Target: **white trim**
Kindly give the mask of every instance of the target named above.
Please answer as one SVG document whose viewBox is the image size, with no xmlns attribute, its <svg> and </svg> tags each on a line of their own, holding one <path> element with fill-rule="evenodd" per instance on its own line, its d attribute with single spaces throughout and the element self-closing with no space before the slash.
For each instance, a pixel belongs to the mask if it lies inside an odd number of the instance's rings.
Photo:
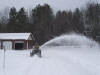
<svg viewBox="0 0 100 75">
<path fill-rule="evenodd" d="M 24 41 L 16 41 L 13 43 L 24 43 Z"/>
</svg>

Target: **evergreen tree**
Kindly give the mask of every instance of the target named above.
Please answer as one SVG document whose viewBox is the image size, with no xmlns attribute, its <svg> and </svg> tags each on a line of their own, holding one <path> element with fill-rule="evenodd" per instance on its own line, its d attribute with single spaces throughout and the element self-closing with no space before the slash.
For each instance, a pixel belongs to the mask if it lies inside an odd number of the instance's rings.
<svg viewBox="0 0 100 75">
<path fill-rule="evenodd" d="M 1 31 L 2 33 L 2 28 L 1 27 L 2 27 L 0 22 L 0 33 Z"/>
<path fill-rule="evenodd" d="M 84 31 L 84 22 L 82 13 L 77 7 L 75 11 L 73 14 L 73 28 L 75 32 L 79 33 L 83 33 Z"/>
<path fill-rule="evenodd" d="M 44 5 L 41 6 L 41 5 L 36 6 L 35 9 L 32 10 L 33 24 L 32 26 L 34 26 L 31 28 L 35 29 L 33 31 L 34 35 L 38 35 L 36 36 L 37 40 L 41 41 L 39 42 L 40 44 L 43 43 L 45 41 L 49 40 L 49 37 L 50 39 L 53 33 L 52 34 L 53 29 L 52 31 L 53 27 L 53 23 L 52 25 L 53 19 L 53 13 L 51 8 L 48 4 L 44 4 Z"/>
<path fill-rule="evenodd" d="M 68 33 L 72 31 L 73 31 L 72 20 L 72 12 L 70 11 L 58 11 L 56 15 L 54 28 L 55 32 L 56 35 L 60 35 L 64 33 Z"/>
<path fill-rule="evenodd" d="M 100 4 L 96 3 L 98 4 L 95 4 L 95 15 L 94 24 L 95 26 L 93 32 L 93 37 L 97 38 L 96 37 L 96 36 L 100 36 Z"/>
<path fill-rule="evenodd" d="M 99 31 L 100 33 L 99 29 L 100 31 L 100 4 L 96 3 L 92 3 L 88 4 L 88 7 L 86 11 L 86 20 L 87 26 L 88 24 L 91 30 L 91 35 L 95 40 L 96 38 L 97 37 L 95 36 L 100 35 Z"/>
<path fill-rule="evenodd" d="M 28 27 L 28 17 L 27 16 L 24 8 L 21 8 L 18 13 L 17 16 L 17 31 L 20 32 L 26 32 Z"/>
<path fill-rule="evenodd" d="M 8 25 L 7 30 L 8 28 L 8 32 L 15 32 L 15 31 L 17 24 L 17 12 L 15 7 L 14 7 L 10 9 L 9 18 Z"/>
</svg>

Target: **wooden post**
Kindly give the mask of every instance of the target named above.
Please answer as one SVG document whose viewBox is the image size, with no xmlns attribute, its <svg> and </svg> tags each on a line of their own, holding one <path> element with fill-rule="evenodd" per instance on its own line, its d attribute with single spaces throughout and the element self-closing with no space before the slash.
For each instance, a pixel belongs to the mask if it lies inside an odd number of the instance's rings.
<svg viewBox="0 0 100 75">
<path fill-rule="evenodd" d="M 12 42 L 12 49 L 15 49 L 15 44 L 13 39 Z"/>
<path fill-rule="evenodd" d="M 5 56 L 5 52 L 6 50 L 4 46 L 4 56 L 3 60 L 4 58 L 3 64 L 3 68 L 5 68 L 5 59 L 6 61 Z"/>
<path fill-rule="evenodd" d="M 27 41 L 27 50 L 28 48 L 28 39 Z"/>
</svg>

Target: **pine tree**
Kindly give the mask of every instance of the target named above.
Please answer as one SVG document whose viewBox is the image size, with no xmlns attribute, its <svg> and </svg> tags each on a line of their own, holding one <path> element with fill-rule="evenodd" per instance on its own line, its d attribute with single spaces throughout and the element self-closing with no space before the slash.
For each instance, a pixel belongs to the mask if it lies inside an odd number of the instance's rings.
<svg viewBox="0 0 100 75">
<path fill-rule="evenodd" d="M 28 27 L 28 17 L 27 16 L 24 8 L 21 8 L 18 13 L 17 16 L 17 31 L 20 32 L 26 32 Z"/>
<path fill-rule="evenodd" d="M 99 29 L 100 31 L 100 4 L 96 3 L 91 3 L 87 5 L 89 6 L 88 7 L 86 11 L 86 20 L 87 18 L 86 22 L 88 26 L 89 24 L 91 31 L 91 36 L 95 39 L 97 38 L 95 37 L 100 35 L 99 31 L 100 33 Z"/>
<path fill-rule="evenodd" d="M 74 28 L 73 26 L 75 32 L 79 33 L 83 33 L 84 29 L 84 24 L 82 12 L 77 8 L 76 8 L 75 12 L 73 14 L 73 24 Z"/>
<path fill-rule="evenodd" d="M 17 12 L 15 7 L 14 7 L 10 9 L 9 17 L 8 26 L 7 28 L 9 32 L 15 32 L 15 31 L 17 24 Z"/>
<path fill-rule="evenodd" d="M 72 20 L 72 12 L 70 11 L 58 11 L 56 15 L 54 28 L 55 32 L 56 35 L 60 35 L 65 33 L 69 33 L 69 32 L 73 31 Z"/>
<path fill-rule="evenodd" d="M 0 22 L 0 32 L 2 32 L 2 27 L 1 29 L 2 26 Z"/>
<path fill-rule="evenodd" d="M 53 30 L 52 31 L 53 27 L 53 23 L 52 25 L 53 19 L 53 13 L 51 7 L 47 4 L 43 4 L 45 5 L 38 5 L 32 10 L 33 24 L 31 28 L 33 29 L 34 36 L 35 34 L 38 41 L 39 39 L 39 43 L 43 43 L 43 42 L 48 40 L 50 37 L 51 39 L 51 37 L 53 33 L 52 34 Z"/>
</svg>

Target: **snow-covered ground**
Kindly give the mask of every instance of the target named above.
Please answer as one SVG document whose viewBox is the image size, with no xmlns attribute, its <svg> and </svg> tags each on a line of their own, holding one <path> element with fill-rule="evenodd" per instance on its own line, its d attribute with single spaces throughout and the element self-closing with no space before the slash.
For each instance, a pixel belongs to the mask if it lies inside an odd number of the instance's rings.
<svg viewBox="0 0 100 75">
<path fill-rule="evenodd" d="M 2 50 L 0 50 L 0 75 L 100 75 L 100 48 L 99 50 L 98 46 L 88 47 L 80 47 L 76 46 L 78 47 L 68 46 L 47 46 L 45 43 L 45 45 L 41 47 L 42 53 L 42 58 L 38 58 L 37 56 L 31 57 L 29 56 L 30 52 L 30 50 L 19 51 L 7 50 L 6 52 L 5 69 L 3 66 L 3 54 L 4 54 Z M 48 44 L 50 43 L 52 42 L 48 42 Z"/>
</svg>

